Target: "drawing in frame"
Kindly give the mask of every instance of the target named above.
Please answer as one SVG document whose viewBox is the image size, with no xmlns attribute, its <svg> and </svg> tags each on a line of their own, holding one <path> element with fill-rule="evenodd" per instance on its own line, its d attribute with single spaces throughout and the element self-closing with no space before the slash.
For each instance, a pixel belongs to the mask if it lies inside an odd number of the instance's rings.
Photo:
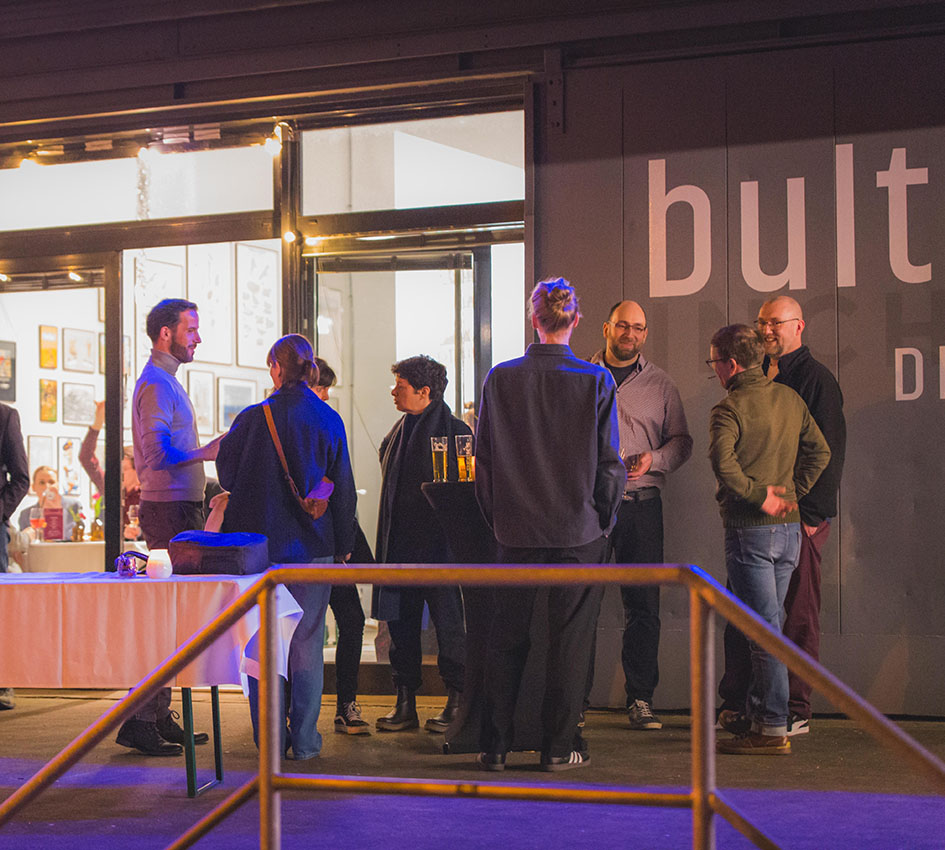
<svg viewBox="0 0 945 850">
<path fill-rule="evenodd" d="M 39 391 L 40 395 L 39 404 L 40 416 L 39 418 L 41 422 L 58 422 L 58 384 L 57 380 L 44 379 L 39 379 Z"/>
<path fill-rule="evenodd" d="M 187 298 L 198 305 L 201 341 L 199 351 L 201 361 L 229 365 L 233 362 L 232 344 L 234 323 L 233 244 L 229 242 L 187 246 Z"/>
<path fill-rule="evenodd" d="M 42 435 L 31 435 L 27 437 L 28 453 L 28 461 L 31 479 L 36 469 L 41 466 L 48 466 L 53 469 L 57 467 L 54 449 L 53 437 Z"/>
<path fill-rule="evenodd" d="M 62 329 L 62 347 L 63 351 L 62 368 L 67 371 L 94 373 L 96 369 L 97 354 L 96 349 L 96 336 L 94 332 L 67 328 Z"/>
<path fill-rule="evenodd" d="M 238 413 L 256 402 L 257 386 L 255 381 L 222 377 L 217 379 L 218 393 L 218 410 L 217 415 L 218 427 L 220 431 L 227 431 Z"/>
<path fill-rule="evenodd" d="M 188 393 L 194 408 L 196 425 L 199 435 L 211 435 L 215 434 L 214 423 L 214 374 L 208 371 L 196 370 L 188 370 Z"/>
<path fill-rule="evenodd" d="M 90 426 L 94 421 L 95 410 L 94 385 L 86 384 L 63 382 L 62 389 L 62 421 L 64 425 L 75 425 Z"/>
<path fill-rule="evenodd" d="M 281 324 L 279 293 L 279 254 L 275 251 L 250 244 L 238 243 L 236 249 L 237 365 L 262 369 L 266 368 L 266 356 L 271 346 L 278 337 Z"/>
<path fill-rule="evenodd" d="M 11 402 L 16 401 L 16 343 L 11 341 L 0 341 L 0 401 Z"/>
<path fill-rule="evenodd" d="M 317 330 L 317 354 L 332 367 L 336 375 L 336 387 L 343 385 L 343 311 L 341 291 L 329 287 L 319 286 L 318 293 L 316 326 Z"/>
<path fill-rule="evenodd" d="M 101 374 L 105 374 L 105 362 L 106 358 L 105 337 L 105 333 L 99 333 L 99 371 Z"/>
<path fill-rule="evenodd" d="M 146 321 L 148 313 L 160 301 L 167 298 L 182 298 L 184 294 L 184 269 L 181 265 L 148 259 L 144 256 L 139 256 L 134 259 L 135 267 L 134 300 L 135 304 L 135 332 L 136 374 L 140 374 L 150 355 L 152 343 L 146 332 Z"/>
<path fill-rule="evenodd" d="M 58 328 L 54 326 L 39 325 L 39 364 L 41 368 L 53 369 L 58 367 Z"/>
<path fill-rule="evenodd" d="M 78 460 L 79 441 L 71 437 L 58 437 L 59 457 L 59 489 L 62 496 L 80 497 L 82 490 L 81 484 L 83 475 Z"/>
</svg>

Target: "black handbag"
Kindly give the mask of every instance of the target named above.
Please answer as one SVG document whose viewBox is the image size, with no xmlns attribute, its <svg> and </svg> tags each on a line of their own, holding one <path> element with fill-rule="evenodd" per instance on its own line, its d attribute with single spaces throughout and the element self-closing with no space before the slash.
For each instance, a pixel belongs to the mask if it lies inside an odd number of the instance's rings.
<svg viewBox="0 0 945 850">
<path fill-rule="evenodd" d="M 228 574 L 245 575 L 261 573 L 271 566 L 268 549 L 268 539 L 265 535 L 245 532 L 225 533 L 191 530 L 180 533 L 170 540 L 168 549 L 174 573 L 180 575 Z"/>
</svg>

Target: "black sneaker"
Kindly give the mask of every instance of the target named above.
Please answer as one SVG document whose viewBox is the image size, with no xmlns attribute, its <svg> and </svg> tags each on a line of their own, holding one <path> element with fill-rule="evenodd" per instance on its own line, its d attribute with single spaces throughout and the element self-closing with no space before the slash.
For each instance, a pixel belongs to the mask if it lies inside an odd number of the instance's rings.
<svg viewBox="0 0 945 850">
<path fill-rule="evenodd" d="M 170 742 L 176 744 L 183 745 L 185 741 L 185 733 L 183 729 L 176 721 L 180 717 L 179 713 L 175 711 L 171 711 L 165 716 L 157 721 L 156 727 L 161 737 Z M 209 734 L 202 732 L 194 732 L 194 744 L 206 744 L 209 740 Z"/>
<path fill-rule="evenodd" d="M 338 705 L 334 722 L 335 732 L 352 735 L 370 735 L 369 724 L 362 719 L 360 706 L 355 700 Z"/>
<path fill-rule="evenodd" d="M 567 756 L 560 757 L 546 756 L 542 756 L 540 766 L 543 771 L 556 772 L 580 767 L 590 763 L 590 755 L 586 752 L 573 751 Z"/>
<path fill-rule="evenodd" d="M 153 756 L 176 756 L 181 755 L 183 751 L 180 745 L 173 743 L 169 743 L 159 734 L 157 723 L 138 720 L 133 718 L 126 721 L 119 730 L 116 741 L 119 745 L 136 750 L 146 755 Z"/>
<path fill-rule="evenodd" d="M 787 736 L 790 737 L 802 734 L 806 734 L 810 732 L 810 718 L 806 718 L 792 712 L 789 717 L 787 727 Z"/>
<path fill-rule="evenodd" d="M 15 706 L 15 696 L 13 688 L 0 688 L 0 710 L 12 710 Z"/>
<path fill-rule="evenodd" d="M 658 717 L 653 714 L 649 702 L 637 698 L 628 708 L 628 717 L 630 728 L 636 730 L 658 730 L 662 728 L 662 724 Z"/>
</svg>

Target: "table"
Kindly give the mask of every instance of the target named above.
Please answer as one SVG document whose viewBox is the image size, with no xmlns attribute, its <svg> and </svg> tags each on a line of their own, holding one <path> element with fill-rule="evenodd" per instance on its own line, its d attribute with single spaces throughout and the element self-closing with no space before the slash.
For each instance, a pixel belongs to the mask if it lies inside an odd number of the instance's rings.
<svg viewBox="0 0 945 850">
<path fill-rule="evenodd" d="M 52 688 L 123 688 L 135 685 L 258 579 L 256 575 L 173 576 L 167 579 L 121 578 L 115 573 L 32 573 L 0 574 L 0 619 L 8 636 L 18 636 L 15 646 L 0 653 L 0 681 L 7 687 Z M 184 721 L 193 723 L 189 688 L 211 686 L 214 706 L 214 747 L 218 781 L 222 778 L 217 685 L 241 683 L 241 669 L 254 660 L 244 658 L 244 650 L 260 626 L 256 606 L 167 684 L 184 688 Z M 276 603 L 280 624 L 279 673 L 286 676 L 289 641 L 302 610 L 283 586 L 277 588 Z M 189 796 L 196 796 L 193 744 L 186 748 Z"/>
<path fill-rule="evenodd" d="M 26 553 L 26 570 L 30 572 L 49 573 L 103 572 L 105 564 L 105 545 L 103 541 L 67 542 L 50 542 L 30 543 Z"/>
</svg>

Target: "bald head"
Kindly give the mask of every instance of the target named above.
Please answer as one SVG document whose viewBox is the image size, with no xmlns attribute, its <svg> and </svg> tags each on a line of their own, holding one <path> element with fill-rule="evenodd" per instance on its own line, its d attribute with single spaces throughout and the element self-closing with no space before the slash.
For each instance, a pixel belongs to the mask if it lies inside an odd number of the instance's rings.
<svg viewBox="0 0 945 850">
<path fill-rule="evenodd" d="M 764 338 L 765 354 L 775 360 L 798 349 L 802 344 L 802 335 L 805 325 L 800 304 L 794 299 L 788 296 L 778 296 L 765 302 L 759 310 L 756 325 Z"/>
<path fill-rule="evenodd" d="M 613 366 L 620 367 L 630 366 L 637 360 L 647 337 L 646 315 L 642 307 L 634 301 L 626 300 L 614 305 L 607 320 L 603 326 L 603 334 L 605 342 L 605 361 Z"/>
</svg>

